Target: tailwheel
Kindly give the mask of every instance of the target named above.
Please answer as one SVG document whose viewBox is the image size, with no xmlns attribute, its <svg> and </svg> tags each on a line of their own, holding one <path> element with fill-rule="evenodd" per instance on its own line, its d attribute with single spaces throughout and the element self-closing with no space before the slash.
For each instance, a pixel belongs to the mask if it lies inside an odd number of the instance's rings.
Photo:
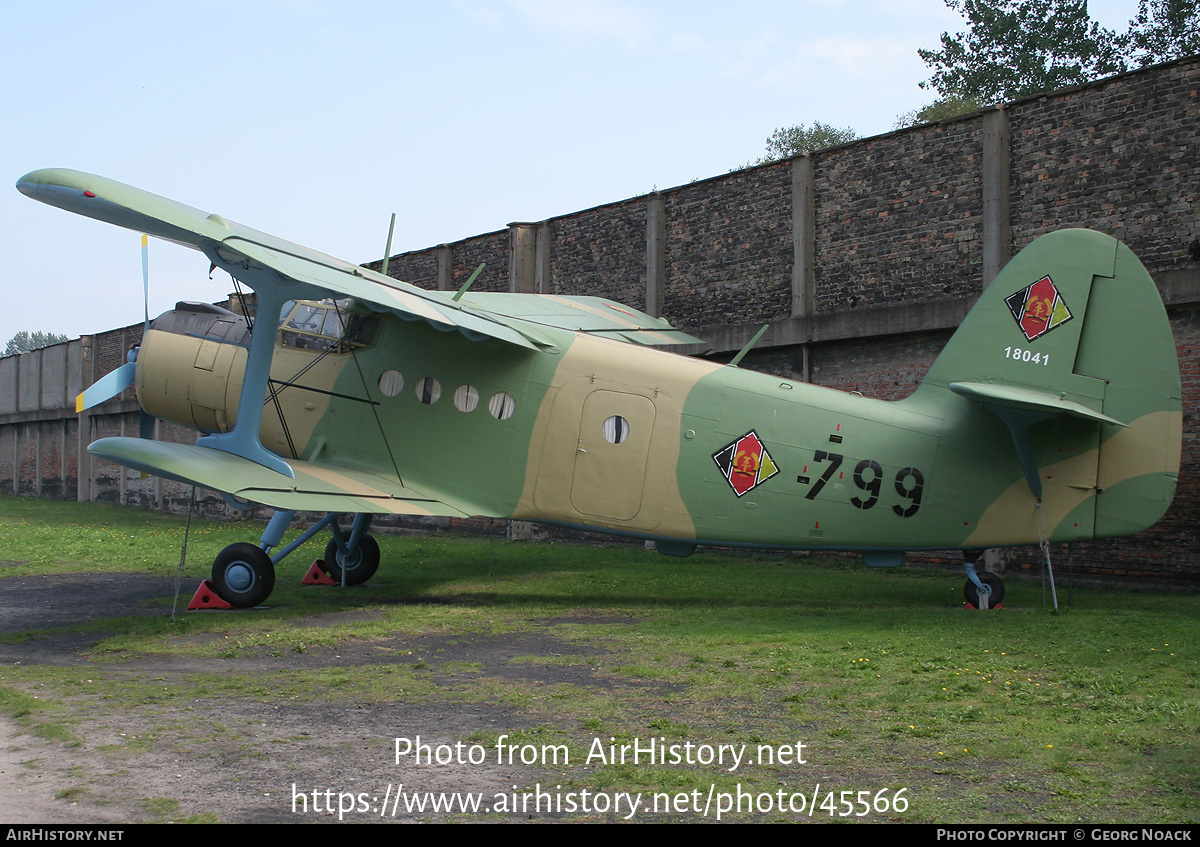
<svg viewBox="0 0 1200 847">
<path fill-rule="evenodd" d="M 362 584 L 371 578 L 377 570 L 380 560 L 380 551 L 377 543 L 371 535 L 365 534 L 361 538 L 356 551 L 340 552 L 336 541 L 331 539 L 325 550 L 324 559 L 327 571 L 332 579 L 339 584 L 343 584 L 343 570 L 345 574 L 344 584 L 348 586 Z"/>
<path fill-rule="evenodd" d="M 212 582 L 217 595 L 235 607 L 248 608 L 259 605 L 265 601 L 272 591 L 275 583 L 275 569 L 269 555 L 256 545 L 248 543 L 235 543 L 224 548 L 215 559 L 212 571 Z"/>
<path fill-rule="evenodd" d="M 987 603 L 989 608 L 994 608 L 1000 605 L 1005 595 L 1005 589 L 1003 581 L 998 575 L 990 572 L 979 572 L 978 577 L 990 590 Z M 971 580 L 967 579 L 964 588 L 964 597 L 966 602 L 976 608 L 980 608 L 979 590 Z"/>
</svg>

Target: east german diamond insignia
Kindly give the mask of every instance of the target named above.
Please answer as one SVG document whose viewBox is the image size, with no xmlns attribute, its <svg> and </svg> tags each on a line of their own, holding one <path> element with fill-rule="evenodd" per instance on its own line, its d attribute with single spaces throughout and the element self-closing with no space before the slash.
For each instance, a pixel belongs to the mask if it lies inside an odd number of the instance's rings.
<svg viewBox="0 0 1200 847">
<path fill-rule="evenodd" d="M 1068 321 L 1072 316 L 1063 298 L 1048 275 L 1031 285 L 1009 296 L 1005 301 L 1028 341 L 1032 341 Z"/>
<path fill-rule="evenodd" d="M 780 471 L 761 442 L 755 432 L 752 430 L 745 435 L 714 453 L 712 457 L 739 498 Z"/>
</svg>

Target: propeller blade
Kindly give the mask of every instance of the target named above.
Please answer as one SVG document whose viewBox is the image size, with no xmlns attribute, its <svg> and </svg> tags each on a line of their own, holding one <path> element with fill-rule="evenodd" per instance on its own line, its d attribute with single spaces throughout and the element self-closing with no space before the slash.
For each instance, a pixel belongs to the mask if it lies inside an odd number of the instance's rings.
<svg viewBox="0 0 1200 847">
<path fill-rule="evenodd" d="M 148 299 L 148 236 L 143 233 L 141 241 L 142 272 L 143 280 L 145 317 L 144 330 L 144 335 L 149 326 Z"/>
<path fill-rule="evenodd" d="M 134 385 L 136 373 L 136 362 L 129 362 L 102 377 L 77 396 L 76 403 L 76 409 L 77 413 L 94 407 L 118 395 Z"/>
<path fill-rule="evenodd" d="M 117 396 L 127 389 L 135 385 L 137 348 L 133 348 L 127 355 L 127 362 L 99 379 L 76 397 L 76 412 L 78 413 L 101 404 Z M 142 234 L 142 269 L 145 311 L 144 339 L 149 327 L 148 284 L 148 236 Z M 139 434 L 141 438 L 154 439 L 156 419 L 142 410 L 139 419 Z"/>
</svg>

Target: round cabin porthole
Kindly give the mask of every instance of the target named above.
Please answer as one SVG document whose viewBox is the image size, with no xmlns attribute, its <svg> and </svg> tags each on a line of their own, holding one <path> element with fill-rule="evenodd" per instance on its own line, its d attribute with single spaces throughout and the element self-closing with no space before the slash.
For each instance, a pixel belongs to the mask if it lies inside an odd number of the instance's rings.
<svg viewBox="0 0 1200 847">
<path fill-rule="evenodd" d="M 630 433 L 630 427 L 628 421 L 622 417 L 614 415 L 609 417 L 603 422 L 602 429 L 603 435 L 606 441 L 613 444 L 619 444 L 625 441 L 628 437 Z"/>
<path fill-rule="evenodd" d="M 479 392 L 474 386 L 468 385 L 461 385 L 455 390 L 453 401 L 455 408 L 462 412 L 467 413 L 474 411 L 478 404 L 479 398 Z"/>
<path fill-rule="evenodd" d="M 403 388 L 404 381 L 402 375 L 397 370 L 387 370 L 380 375 L 379 382 L 379 388 L 382 394 L 388 397 L 393 397 L 400 393 Z"/>
<path fill-rule="evenodd" d="M 436 378 L 430 377 L 424 377 L 418 383 L 415 390 L 416 395 L 420 402 L 427 405 L 431 405 L 435 403 L 440 399 L 441 393 L 440 383 Z"/>
<path fill-rule="evenodd" d="M 506 420 L 512 416 L 515 412 L 515 400 L 511 395 L 506 392 L 500 392 L 492 396 L 488 405 L 489 413 L 498 420 Z"/>
</svg>

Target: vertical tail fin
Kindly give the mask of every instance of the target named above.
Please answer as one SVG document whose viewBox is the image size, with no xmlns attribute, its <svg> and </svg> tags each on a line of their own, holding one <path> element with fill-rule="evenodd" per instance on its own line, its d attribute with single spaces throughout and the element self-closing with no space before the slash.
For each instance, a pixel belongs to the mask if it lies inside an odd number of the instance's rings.
<svg viewBox="0 0 1200 847">
<path fill-rule="evenodd" d="M 1045 527 L 1051 538 L 1081 537 L 1070 529 L 1090 527 L 1089 537 L 1124 535 L 1143 530 L 1160 518 L 1173 498 L 1179 467 L 1182 419 L 1180 378 L 1173 336 L 1160 296 L 1147 271 L 1128 248 L 1109 236 L 1086 230 L 1064 230 L 1041 237 L 1013 258 L 987 289 L 939 356 L 913 399 L 978 403 L 1005 422 L 1028 486 L 1022 497 L 1041 500 L 1045 484 L 1047 513 L 1056 519 Z M 1070 490 L 1046 471 L 1074 454 Z M 1019 492 L 1011 491 L 1004 496 L 1015 501 Z M 949 399 L 947 389 L 961 399 Z"/>
</svg>

